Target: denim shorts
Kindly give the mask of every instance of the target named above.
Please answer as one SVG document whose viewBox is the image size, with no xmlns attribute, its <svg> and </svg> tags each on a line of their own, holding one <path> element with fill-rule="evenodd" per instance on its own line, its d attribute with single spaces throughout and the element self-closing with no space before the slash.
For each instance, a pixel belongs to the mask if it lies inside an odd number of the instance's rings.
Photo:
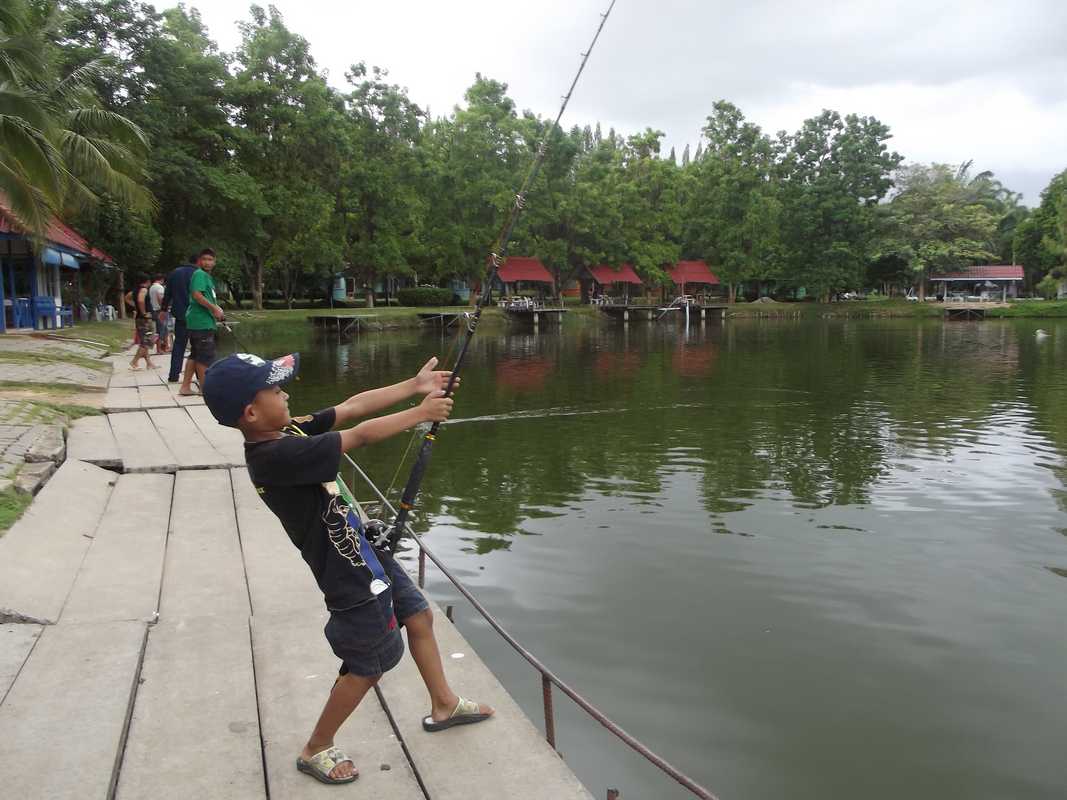
<svg viewBox="0 0 1067 800">
<path fill-rule="evenodd" d="M 342 662 L 340 674 L 352 673 L 364 677 L 377 677 L 396 666 L 404 652 L 404 644 L 399 628 L 412 616 L 428 608 L 429 604 L 403 568 L 388 555 L 382 555 L 380 560 L 392 584 L 390 589 L 366 603 L 343 611 L 332 611 L 324 630 L 327 639 L 334 653 Z"/>
</svg>

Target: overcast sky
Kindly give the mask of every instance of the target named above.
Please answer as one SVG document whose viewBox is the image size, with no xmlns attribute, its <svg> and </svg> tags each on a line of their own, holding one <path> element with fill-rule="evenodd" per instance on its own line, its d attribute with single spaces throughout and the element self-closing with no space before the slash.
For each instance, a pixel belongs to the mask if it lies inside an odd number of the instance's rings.
<svg viewBox="0 0 1067 800">
<path fill-rule="evenodd" d="M 973 158 L 975 171 L 989 169 L 1033 206 L 1051 177 L 1067 167 L 1067 0 L 895 0 L 796 0 L 693 0 L 618 0 L 562 124 L 601 124 L 626 134 L 653 127 L 666 133 L 666 149 L 698 143 L 701 127 L 715 100 L 728 99 L 766 131 L 792 130 L 824 108 L 876 117 L 892 128 L 891 146 L 911 161 L 956 163 Z M 342 87 L 347 66 L 359 60 L 388 69 L 392 81 L 408 88 L 411 99 L 437 116 L 451 111 L 478 72 L 506 83 L 519 108 L 552 117 L 609 0 L 481 0 L 365 2 L 361 0 L 274 0 L 289 28 L 309 40 L 315 60 Z M 233 50 L 240 40 L 235 21 L 247 18 L 248 3 L 241 0 L 193 1 L 222 50 Z"/>
</svg>

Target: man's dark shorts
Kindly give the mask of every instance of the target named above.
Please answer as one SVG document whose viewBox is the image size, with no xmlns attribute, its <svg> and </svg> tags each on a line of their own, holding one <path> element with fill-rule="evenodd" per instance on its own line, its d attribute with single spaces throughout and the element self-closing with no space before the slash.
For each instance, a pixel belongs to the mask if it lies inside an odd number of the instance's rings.
<svg viewBox="0 0 1067 800">
<path fill-rule="evenodd" d="M 191 357 L 193 361 L 206 367 L 211 366 L 216 359 L 216 334 L 214 330 L 189 330 L 188 335 L 191 347 Z"/>
<path fill-rule="evenodd" d="M 399 628 L 412 616 L 428 608 L 428 603 L 402 567 L 386 554 L 381 560 L 392 584 L 391 589 L 369 602 L 345 611 L 332 611 L 324 631 L 333 651 L 342 661 L 340 675 L 351 673 L 365 677 L 377 677 L 396 666 L 404 652 L 404 644 Z M 393 605 L 393 615 L 388 612 L 388 596 L 391 592 Z"/>
</svg>

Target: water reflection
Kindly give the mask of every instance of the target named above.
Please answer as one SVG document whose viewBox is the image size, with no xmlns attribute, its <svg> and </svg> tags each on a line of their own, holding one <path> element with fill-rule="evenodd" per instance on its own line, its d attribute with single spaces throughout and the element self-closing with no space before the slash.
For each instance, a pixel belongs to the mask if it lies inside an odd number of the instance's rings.
<svg viewBox="0 0 1067 800">
<path fill-rule="evenodd" d="M 483 328 L 475 339 L 453 422 L 443 428 L 420 502 L 418 524 L 510 629 L 637 734 L 726 797 L 1059 797 L 1062 791 L 1063 670 L 1067 668 L 1067 625 L 1062 614 L 1067 563 L 1067 324 L 1042 322 L 1050 338 L 1038 341 L 1029 321 L 943 324 L 939 321 L 732 321 L 724 324 L 603 326 L 535 335 Z M 325 345 L 296 330 L 256 333 L 268 353 L 305 349 L 303 380 L 292 389 L 294 409 L 320 407 L 360 390 L 409 377 L 429 355 L 446 353 L 453 343 L 436 333 L 370 335 L 349 343 Z M 623 796 L 682 797 L 564 708 L 559 726 L 567 758 L 597 795 L 608 784 L 624 784 Z M 474 619 L 460 617 L 462 629 L 534 717 L 539 713 L 539 687 Z M 356 454 L 383 485 L 393 475 L 408 443 L 404 438 Z M 437 581 L 433 591 L 450 599 L 449 587 Z"/>
</svg>

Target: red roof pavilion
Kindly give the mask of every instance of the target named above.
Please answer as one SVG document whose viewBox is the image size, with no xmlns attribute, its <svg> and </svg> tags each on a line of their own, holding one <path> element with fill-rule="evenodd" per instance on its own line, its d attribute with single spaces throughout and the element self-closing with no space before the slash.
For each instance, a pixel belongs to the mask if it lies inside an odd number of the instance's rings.
<svg viewBox="0 0 1067 800">
<path fill-rule="evenodd" d="M 511 283 L 519 281 L 554 283 L 554 279 L 540 260 L 533 257 L 527 257 L 509 256 L 498 272 L 499 279 L 505 283 Z"/>
<path fill-rule="evenodd" d="M 643 282 L 635 272 L 631 264 L 625 263 L 616 268 L 605 264 L 588 268 L 595 281 L 603 286 L 615 283 L 625 283 L 641 285 Z"/>
<path fill-rule="evenodd" d="M 960 270 L 933 275 L 930 280 L 1020 280 L 1024 280 L 1023 267 L 1016 265 L 986 265 L 966 267 Z"/>
<path fill-rule="evenodd" d="M 695 261 L 680 261 L 668 271 L 673 282 L 678 285 L 689 284 L 706 284 L 717 285 L 721 282 L 702 259 Z"/>
</svg>

